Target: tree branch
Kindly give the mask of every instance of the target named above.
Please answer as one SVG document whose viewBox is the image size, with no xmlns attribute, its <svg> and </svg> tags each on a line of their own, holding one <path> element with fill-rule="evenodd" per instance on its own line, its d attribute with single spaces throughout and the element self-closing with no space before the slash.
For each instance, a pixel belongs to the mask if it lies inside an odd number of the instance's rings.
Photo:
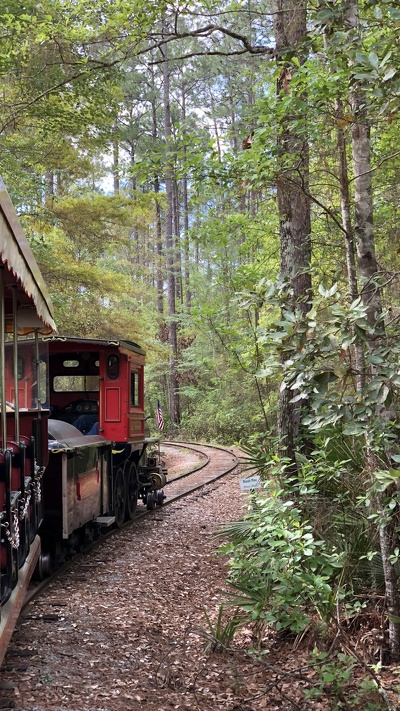
<svg viewBox="0 0 400 711">
<path fill-rule="evenodd" d="M 364 176 L 365 175 L 370 174 L 377 170 L 383 164 L 387 161 L 392 159 L 397 156 L 400 155 L 400 151 L 396 151 L 396 152 L 388 156 L 383 157 L 377 164 L 377 165 L 373 167 L 369 170 L 359 174 L 359 175 L 353 177 L 353 178 L 349 179 L 349 183 L 353 182 L 357 179 Z"/>
<path fill-rule="evenodd" d="M 222 26 L 214 24 L 210 24 L 195 30 L 184 32 L 174 32 L 156 41 L 153 35 L 154 46 L 148 50 L 156 48 L 161 44 L 191 37 L 203 39 L 210 37 L 214 32 L 219 32 L 236 40 L 242 44 L 244 48 L 244 51 L 254 55 L 266 55 L 272 58 L 275 57 L 275 50 L 270 47 L 259 45 L 255 45 L 251 44 L 247 37 L 234 31 Z M 208 52 L 204 52 L 204 54 L 208 54 Z"/>
</svg>

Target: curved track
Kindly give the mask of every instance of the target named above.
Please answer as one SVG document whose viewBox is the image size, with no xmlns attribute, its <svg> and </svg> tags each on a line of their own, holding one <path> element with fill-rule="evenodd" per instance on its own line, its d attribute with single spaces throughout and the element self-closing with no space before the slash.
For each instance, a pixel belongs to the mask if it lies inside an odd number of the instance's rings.
<svg viewBox="0 0 400 711">
<path fill-rule="evenodd" d="M 161 458 L 166 457 L 167 463 L 179 458 L 179 463 L 171 468 L 171 477 L 168 471 L 168 481 L 166 485 L 166 498 L 161 508 L 188 495 L 197 490 L 222 478 L 234 470 L 239 462 L 237 457 L 231 450 L 216 446 L 184 442 L 165 442 L 161 444 L 162 451 L 166 447 L 166 452 L 161 451 Z M 112 529 L 90 545 L 60 568 L 50 577 L 32 586 L 25 599 L 23 609 L 52 581 L 72 566 L 81 555 L 85 555 L 99 545 L 107 538 L 118 534 L 118 532 L 133 524 L 139 519 L 160 510 L 159 505 L 152 511 L 148 511 L 145 506 L 139 504 L 134 520 L 126 522 L 120 529 Z"/>
<path fill-rule="evenodd" d="M 185 496 L 196 490 L 221 478 L 235 469 L 238 464 L 238 458 L 232 451 L 224 448 L 210 445 L 201 445 L 193 443 L 182 443 L 164 442 L 162 446 L 170 449 L 170 452 L 182 448 L 187 450 L 199 457 L 199 461 L 188 470 L 175 477 L 169 479 L 166 502 L 171 502 L 177 499 Z M 190 480 L 186 480 L 189 476 Z"/>
</svg>

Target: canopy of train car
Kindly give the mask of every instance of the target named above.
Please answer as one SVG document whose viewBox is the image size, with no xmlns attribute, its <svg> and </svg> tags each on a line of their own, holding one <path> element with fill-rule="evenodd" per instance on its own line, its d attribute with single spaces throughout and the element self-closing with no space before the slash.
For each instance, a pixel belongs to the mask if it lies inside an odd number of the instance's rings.
<svg viewBox="0 0 400 711">
<path fill-rule="evenodd" d="M 4 267 L 4 284 L 5 288 L 4 301 L 6 317 L 13 313 L 13 298 L 12 293 L 15 289 L 18 308 L 17 316 L 18 332 L 23 333 L 31 332 L 36 327 L 42 333 L 49 333 L 57 330 L 53 319 L 52 308 L 46 287 L 7 191 L 0 176 L 0 260 Z M 6 330 L 11 332 L 12 328 L 9 320 L 6 324 Z"/>
<path fill-rule="evenodd" d="M 73 336 L 66 336 L 58 334 L 57 335 L 53 335 L 43 338 L 43 341 L 50 343 L 70 344 L 71 345 L 75 344 L 82 347 L 91 347 L 95 346 L 102 347 L 106 347 L 113 346 L 117 348 L 122 352 L 127 351 L 131 353 L 136 353 L 145 357 L 145 352 L 141 347 L 141 346 L 133 342 L 127 340 L 113 339 L 96 339 Z M 61 346 L 60 351 L 64 349 Z"/>
<path fill-rule="evenodd" d="M 48 457 L 46 396 L 45 391 L 46 384 L 41 376 L 42 366 L 38 334 L 48 334 L 56 330 L 50 301 L 41 275 L 8 194 L 0 177 L 0 664 L 3 658 L 22 605 L 32 575 L 40 556 L 41 544 L 38 532 L 43 513 L 42 502 L 42 478 Z M 25 346 L 24 356 L 20 354 L 20 342 L 17 336 L 35 333 L 35 340 L 28 353 Z M 21 367 L 23 362 L 27 366 L 22 374 Z"/>
</svg>

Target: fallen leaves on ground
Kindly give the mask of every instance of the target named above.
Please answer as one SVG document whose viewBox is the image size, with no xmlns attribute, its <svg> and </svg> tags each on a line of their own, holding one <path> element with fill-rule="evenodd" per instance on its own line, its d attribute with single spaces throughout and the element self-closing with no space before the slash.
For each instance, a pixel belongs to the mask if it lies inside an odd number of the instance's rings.
<svg viewBox="0 0 400 711">
<path fill-rule="evenodd" d="M 20 621 L 0 677 L 0 687 L 7 688 L 7 697 L 19 711 L 190 711 L 279 711 L 296 709 L 322 711 L 339 708 L 340 698 L 325 694 L 323 699 L 304 700 L 304 689 L 312 687 L 314 671 L 306 666 L 310 649 L 294 649 L 292 640 L 271 636 L 263 641 L 270 651 L 260 660 L 246 652 L 252 642 L 250 629 L 243 629 L 230 649 L 222 653 L 205 652 L 206 615 L 214 621 L 224 600 L 226 561 L 215 553 L 217 542 L 214 534 L 219 524 L 240 518 L 246 500 L 239 487 L 239 479 L 236 473 L 168 507 L 162 508 L 104 543 L 51 585 L 41 598 L 31 604 L 28 614 Z M 21 671 L 21 657 L 25 665 Z"/>
</svg>

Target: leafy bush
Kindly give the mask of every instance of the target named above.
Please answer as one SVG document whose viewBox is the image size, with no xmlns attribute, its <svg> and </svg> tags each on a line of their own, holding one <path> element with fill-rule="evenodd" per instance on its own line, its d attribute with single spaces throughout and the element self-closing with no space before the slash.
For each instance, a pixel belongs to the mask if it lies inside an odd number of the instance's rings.
<svg viewBox="0 0 400 711">
<path fill-rule="evenodd" d="M 370 523 L 364 499 L 360 494 L 365 488 L 362 454 L 343 437 L 341 429 L 330 428 L 317 434 L 316 448 L 309 457 L 298 455 L 298 477 L 287 475 L 290 463 L 274 454 L 275 442 L 265 437 L 254 437 L 245 448 L 245 466 L 260 474 L 263 481 L 263 489 L 251 496 L 248 513 L 243 520 L 225 525 L 220 531 L 229 541 L 219 549 L 229 556 L 229 581 L 233 589 L 231 603 L 245 611 L 247 618 L 257 624 L 268 624 L 277 629 L 285 628 L 295 632 L 303 630 L 316 613 L 325 627 L 336 613 L 338 603 L 358 609 L 361 603 L 356 595 L 382 580 L 382 563 L 377 549 L 376 530 Z"/>
<path fill-rule="evenodd" d="M 229 581 L 237 592 L 232 597 L 232 604 L 246 611 L 249 619 L 255 622 L 264 622 L 278 630 L 284 628 L 298 633 L 310 623 L 310 613 L 317 611 L 321 621 L 327 622 L 335 608 L 336 598 L 341 589 L 334 582 L 339 580 L 342 567 L 342 558 L 340 554 L 315 536 L 312 525 L 303 519 L 302 511 L 294 499 L 287 499 L 287 491 L 276 486 L 276 482 L 270 481 L 261 495 L 257 496 L 254 506 L 245 518 L 243 526 L 228 523 L 220 532 L 230 540 L 220 548 L 225 553 L 230 555 L 229 565 L 230 569 Z"/>
</svg>

